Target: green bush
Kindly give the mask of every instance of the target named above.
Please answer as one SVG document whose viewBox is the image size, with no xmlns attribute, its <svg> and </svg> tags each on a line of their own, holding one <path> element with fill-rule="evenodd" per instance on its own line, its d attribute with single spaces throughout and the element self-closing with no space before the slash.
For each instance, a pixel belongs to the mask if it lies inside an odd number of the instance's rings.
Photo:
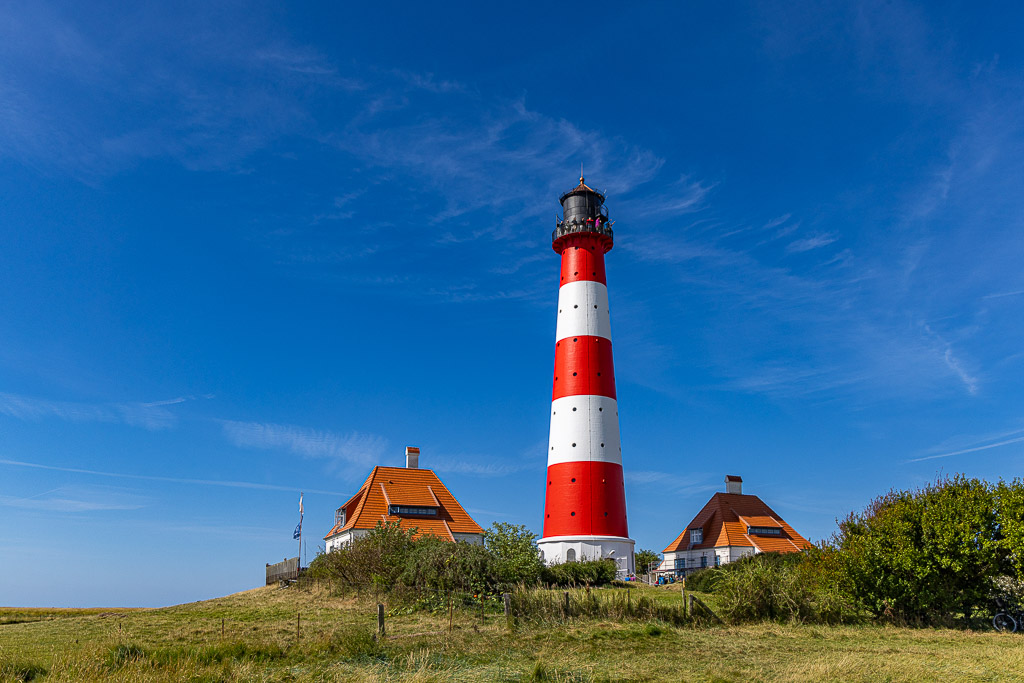
<svg viewBox="0 0 1024 683">
<path fill-rule="evenodd" d="M 721 568 L 710 567 L 701 569 L 686 577 L 686 581 L 685 585 L 687 590 L 706 593 L 713 593 L 723 573 L 727 569 Z M 726 568 L 730 566 L 727 563 Z"/>
<path fill-rule="evenodd" d="M 806 553 L 761 553 L 746 557 L 715 570 L 715 592 L 721 616 L 727 621 L 734 623 L 767 620 L 824 623 L 839 623 L 854 619 L 857 613 L 847 596 L 838 588 L 839 580 L 831 562 L 833 551 L 816 549 Z"/>
<path fill-rule="evenodd" d="M 972 625 L 990 614 L 990 589 L 993 578 L 1001 574 L 1021 576 L 1024 545 L 1024 492 L 1019 481 L 994 486 L 958 474 L 915 491 L 893 491 L 872 501 L 862 512 L 850 515 L 840 523 L 834 542 L 849 590 L 873 615 L 899 623 L 917 625 Z"/>
<path fill-rule="evenodd" d="M 488 591 L 495 582 L 493 557 L 484 546 L 460 542 L 454 543 L 428 535 L 416 541 L 406 555 L 405 566 L 400 578 L 402 585 L 444 593 L 458 591 L 479 594 Z"/>
<path fill-rule="evenodd" d="M 592 560 L 594 561 L 570 562 L 543 567 L 541 574 L 541 581 L 546 584 L 557 586 L 596 586 L 608 584 L 615 579 L 617 568 L 615 562 L 611 560 Z"/>
<path fill-rule="evenodd" d="M 484 540 L 485 546 L 492 559 L 491 567 L 493 584 L 501 589 L 508 589 L 516 585 L 533 585 L 538 582 L 543 567 L 535 540 L 536 536 L 524 526 L 495 522 L 485 533 Z"/>
</svg>

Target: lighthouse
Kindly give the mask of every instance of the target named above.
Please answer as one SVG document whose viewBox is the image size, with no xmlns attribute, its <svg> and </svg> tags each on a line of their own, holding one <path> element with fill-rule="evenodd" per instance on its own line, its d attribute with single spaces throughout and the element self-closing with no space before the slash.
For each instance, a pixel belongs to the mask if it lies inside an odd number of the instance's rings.
<svg viewBox="0 0 1024 683">
<path fill-rule="evenodd" d="M 633 540 L 628 537 L 618 412 L 613 366 L 608 295 L 604 255 L 613 247 L 613 234 L 602 194 L 587 186 L 582 176 L 578 186 L 560 196 L 563 213 L 552 234 L 552 248 L 561 258 L 547 472 L 543 536 L 538 542 L 544 561 L 550 564 L 578 560 L 611 559 L 616 562 L 618 576 L 634 573 Z"/>
</svg>

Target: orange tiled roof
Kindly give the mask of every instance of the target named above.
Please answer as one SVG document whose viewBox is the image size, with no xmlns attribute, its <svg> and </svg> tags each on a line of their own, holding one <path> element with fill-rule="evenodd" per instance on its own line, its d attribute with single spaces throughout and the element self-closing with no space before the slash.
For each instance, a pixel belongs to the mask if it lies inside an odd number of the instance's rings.
<svg viewBox="0 0 1024 683">
<path fill-rule="evenodd" d="M 454 540 L 453 533 L 483 533 L 483 529 L 469 516 L 432 470 L 427 469 L 375 466 L 359 491 L 342 506 L 346 511 L 346 522 L 342 525 L 337 525 L 325 536 L 325 540 L 350 529 L 372 529 L 380 522 L 398 522 L 403 530 L 417 528 L 417 537 L 427 534 Z M 419 517 L 408 517 L 388 514 L 388 505 L 430 506 L 440 508 L 437 518 Z"/>
<path fill-rule="evenodd" d="M 811 547 L 810 543 L 800 535 L 776 513 L 759 498 L 754 495 L 723 493 L 719 492 L 714 495 L 683 531 L 663 552 L 672 552 L 730 546 L 753 547 L 763 552 L 795 552 Z M 777 536 L 747 534 L 747 526 L 782 528 L 781 534 Z M 690 530 L 703 529 L 703 542 L 691 545 L 689 541 Z"/>
</svg>

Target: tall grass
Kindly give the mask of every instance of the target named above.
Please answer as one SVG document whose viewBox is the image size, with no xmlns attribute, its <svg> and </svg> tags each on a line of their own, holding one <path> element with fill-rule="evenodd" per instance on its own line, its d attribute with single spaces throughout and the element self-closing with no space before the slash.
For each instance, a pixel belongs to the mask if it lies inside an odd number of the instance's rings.
<svg viewBox="0 0 1024 683">
<path fill-rule="evenodd" d="M 632 594 L 627 590 L 545 590 L 521 588 L 511 593 L 511 615 L 514 620 L 530 623 L 558 624 L 573 620 L 646 621 L 658 621 L 677 626 L 693 623 L 693 619 L 687 615 L 681 606 L 668 605 L 657 602 L 648 596 Z"/>
</svg>

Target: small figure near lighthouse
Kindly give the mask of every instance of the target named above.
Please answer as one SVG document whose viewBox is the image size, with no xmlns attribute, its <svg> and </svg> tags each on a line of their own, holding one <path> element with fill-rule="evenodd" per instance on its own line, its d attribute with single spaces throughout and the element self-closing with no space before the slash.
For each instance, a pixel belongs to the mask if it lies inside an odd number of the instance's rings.
<svg viewBox="0 0 1024 683">
<path fill-rule="evenodd" d="M 604 196 L 586 185 L 582 176 L 579 185 L 559 198 L 564 212 L 552 235 L 552 248 L 562 257 L 559 292 L 543 537 L 537 542 L 545 562 L 550 564 L 579 560 L 614 559 L 619 577 L 634 573 L 633 540 L 628 537 L 617 402 L 615 387 L 604 254 L 613 247 L 613 234 L 604 205 Z"/>
</svg>

